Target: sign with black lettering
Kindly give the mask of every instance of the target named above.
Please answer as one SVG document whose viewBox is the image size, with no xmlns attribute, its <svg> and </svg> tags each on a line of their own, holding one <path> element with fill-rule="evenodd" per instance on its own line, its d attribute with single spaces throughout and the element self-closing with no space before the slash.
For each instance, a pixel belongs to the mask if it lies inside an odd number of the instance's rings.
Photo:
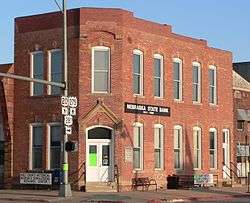
<svg viewBox="0 0 250 203">
<path fill-rule="evenodd" d="M 51 185 L 52 183 L 52 174 L 50 173 L 20 173 L 20 184 L 29 184 L 46 185 Z"/>
<path fill-rule="evenodd" d="M 124 109 L 125 107 L 125 113 L 143 114 L 152 115 L 166 116 L 170 116 L 170 107 L 161 106 L 149 105 L 145 104 L 129 103 L 125 102 Z"/>
</svg>

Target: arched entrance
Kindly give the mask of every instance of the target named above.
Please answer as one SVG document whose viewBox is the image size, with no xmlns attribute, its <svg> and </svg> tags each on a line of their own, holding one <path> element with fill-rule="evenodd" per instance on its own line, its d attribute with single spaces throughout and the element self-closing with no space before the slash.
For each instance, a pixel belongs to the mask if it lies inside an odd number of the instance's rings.
<svg viewBox="0 0 250 203">
<path fill-rule="evenodd" d="M 104 126 L 95 126 L 88 128 L 86 131 L 86 181 L 89 182 L 107 182 L 112 180 L 113 178 L 114 156 L 113 150 L 114 152 L 113 135 L 113 131 L 111 128 Z"/>
</svg>

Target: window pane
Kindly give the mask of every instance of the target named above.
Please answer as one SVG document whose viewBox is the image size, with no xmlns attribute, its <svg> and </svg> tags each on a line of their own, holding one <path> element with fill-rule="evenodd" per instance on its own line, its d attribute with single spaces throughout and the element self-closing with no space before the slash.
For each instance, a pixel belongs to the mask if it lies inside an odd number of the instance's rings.
<svg viewBox="0 0 250 203">
<path fill-rule="evenodd" d="M 245 121 L 238 120 L 237 123 L 237 129 L 242 130 L 243 130 L 244 122 Z"/>
<path fill-rule="evenodd" d="M 33 159 L 33 169 L 43 168 L 42 167 L 42 147 L 35 147 L 37 148 L 33 148 L 33 155 L 32 153 Z"/>
<path fill-rule="evenodd" d="M 161 59 L 154 58 L 154 76 L 157 77 L 161 77 Z"/>
<path fill-rule="evenodd" d="M 94 91 L 108 91 L 108 73 L 106 72 L 95 72 L 94 75 Z"/>
<path fill-rule="evenodd" d="M 43 75 L 43 53 L 41 52 L 37 52 L 39 53 L 34 53 L 33 56 L 33 75 Z"/>
<path fill-rule="evenodd" d="M 134 127 L 134 146 L 136 147 L 140 147 L 141 145 L 140 141 L 141 142 L 140 138 L 141 140 L 140 135 L 141 137 L 140 132 L 140 127 Z"/>
<path fill-rule="evenodd" d="M 175 81 L 174 82 L 174 99 L 180 99 L 180 91 L 179 90 L 180 86 L 179 82 Z"/>
<path fill-rule="evenodd" d="M 33 147 L 40 146 L 44 145 L 43 144 L 43 127 L 41 126 L 33 126 Z"/>
<path fill-rule="evenodd" d="M 155 149 L 155 168 L 161 168 L 161 153 L 160 149 Z"/>
<path fill-rule="evenodd" d="M 140 149 L 138 148 L 134 148 L 133 151 L 133 167 L 136 168 L 140 168 Z"/>
<path fill-rule="evenodd" d="M 215 94 L 214 87 L 210 86 L 209 89 L 209 101 L 210 103 L 214 103 L 215 101 Z"/>
<path fill-rule="evenodd" d="M 161 144 L 161 129 L 159 128 L 154 128 L 154 140 L 155 148 L 161 148 L 162 147 Z"/>
<path fill-rule="evenodd" d="M 215 136 L 214 132 L 210 132 L 209 135 L 210 133 L 210 149 L 215 149 Z"/>
<path fill-rule="evenodd" d="M 60 146 L 61 139 L 62 129 L 61 131 L 61 126 L 52 126 L 50 127 L 51 133 L 51 145 L 54 146 Z"/>
<path fill-rule="evenodd" d="M 160 78 L 155 78 L 154 81 L 154 96 L 160 97 L 161 96 L 160 91 L 160 85 L 161 87 L 160 81 L 161 83 Z"/>
<path fill-rule="evenodd" d="M 136 94 L 140 94 L 140 76 L 139 75 L 135 75 L 134 73 L 133 83 L 133 87 L 135 95 Z"/>
<path fill-rule="evenodd" d="M 199 72 L 198 71 L 199 67 L 195 66 L 193 66 L 193 83 L 198 83 L 199 81 Z"/>
<path fill-rule="evenodd" d="M 51 152 L 51 157 L 50 161 L 51 165 L 51 169 L 60 168 L 60 160 L 61 150 L 60 146 L 58 147 L 52 147 L 51 150 L 50 154 Z"/>
<path fill-rule="evenodd" d="M 193 99 L 192 97 L 193 101 L 198 101 L 198 85 L 197 84 L 193 84 Z"/>
<path fill-rule="evenodd" d="M 140 55 L 136 54 L 134 54 L 133 57 L 133 69 L 134 73 L 140 74 L 141 73 L 140 64 Z"/>
<path fill-rule="evenodd" d="M 173 66 L 174 65 L 173 69 L 174 68 L 173 72 L 174 70 L 174 80 L 180 80 L 180 63 L 174 62 Z"/>
<path fill-rule="evenodd" d="M 105 51 L 95 50 L 94 53 L 94 69 L 97 70 L 107 70 L 108 72 L 109 68 L 109 51 Z"/>
<path fill-rule="evenodd" d="M 102 166 L 109 166 L 110 159 L 109 146 L 110 145 L 103 145 L 102 148 Z"/>
<path fill-rule="evenodd" d="M 180 148 L 180 130 L 179 129 L 175 129 L 174 132 L 174 148 L 176 149 Z"/>
<path fill-rule="evenodd" d="M 209 69 L 209 85 L 210 85 L 214 86 L 215 84 L 215 77 L 214 79 L 215 74 L 215 70 L 213 69 Z"/>
<path fill-rule="evenodd" d="M 176 149 L 174 151 L 174 159 L 175 157 L 174 164 L 175 169 L 176 168 L 180 168 L 180 151 Z"/>
<path fill-rule="evenodd" d="M 51 54 L 51 74 L 53 75 L 54 73 L 61 74 L 62 74 L 63 70 L 62 65 L 62 59 L 63 61 L 62 55 L 62 51 L 52 51 Z"/>
<path fill-rule="evenodd" d="M 210 150 L 210 168 L 215 168 L 215 164 L 214 166 L 215 162 L 215 152 L 212 150 Z"/>
</svg>

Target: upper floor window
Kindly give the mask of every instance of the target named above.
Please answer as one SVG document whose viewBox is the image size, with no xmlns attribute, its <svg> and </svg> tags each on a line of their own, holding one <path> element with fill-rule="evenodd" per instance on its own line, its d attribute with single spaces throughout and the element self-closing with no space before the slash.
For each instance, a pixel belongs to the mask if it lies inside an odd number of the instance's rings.
<svg viewBox="0 0 250 203">
<path fill-rule="evenodd" d="M 56 49 L 48 52 L 49 54 L 49 72 L 48 70 L 49 76 L 49 81 L 51 81 L 61 83 L 63 80 L 63 59 L 62 50 L 58 49 Z M 48 86 L 48 94 L 55 95 L 60 95 L 62 91 L 60 87 L 52 86 Z"/>
<path fill-rule="evenodd" d="M 155 162 L 155 168 L 158 169 L 163 169 L 164 165 L 163 160 L 164 160 L 163 155 L 164 154 L 163 151 L 164 140 L 163 133 L 163 126 L 160 124 L 155 124 L 154 127 L 154 146 Z"/>
<path fill-rule="evenodd" d="M 134 143 L 133 152 L 133 168 L 137 170 L 142 170 L 143 168 L 143 125 L 140 123 L 134 123 L 134 136 L 133 145 Z"/>
<path fill-rule="evenodd" d="M 195 169 L 201 169 L 201 128 L 197 127 L 194 127 L 193 130 L 193 139 L 194 155 L 194 160 L 193 164 Z"/>
<path fill-rule="evenodd" d="M 155 54 L 154 57 L 154 95 L 155 97 L 159 97 L 162 98 L 163 96 L 163 56 L 158 54 Z"/>
<path fill-rule="evenodd" d="M 43 52 L 39 51 L 36 51 L 31 53 L 31 78 L 40 79 L 44 79 L 44 64 L 43 59 L 44 61 L 44 56 Z M 44 85 L 40 83 L 32 82 L 31 83 L 31 94 L 32 96 L 43 95 L 44 91 Z"/>
<path fill-rule="evenodd" d="M 30 169 L 41 169 L 43 166 L 42 162 L 43 148 L 43 138 L 44 140 L 43 133 L 43 126 L 40 124 L 32 124 L 31 127 L 31 152 Z"/>
<path fill-rule="evenodd" d="M 192 70 L 192 76 L 193 86 L 192 90 L 193 88 L 192 98 L 193 102 L 197 102 L 200 103 L 201 99 L 201 68 L 200 63 L 194 62 L 193 61 Z"/>
<path fill-rule="evenodd" d="M 97 93 L 109 93 L 110 91 L 110 48 L 102 46 L 97 46 L 92 48 L 92 92 Z"/>
<path fill-rule="evenodd" d="M 173 95 L 175 100 L 182 100 L 182 63 L 181 59 L 177 58 L 174 58 L 173 61 L 173 80 L 174 78 L 173 83 L 174 83 L 173 86 Z"/>
<path fill-rule="evenodd" d="M 214 104 L 218 103 L 217 102 L 217 87 L 216 68 L 215 66 L 210 65 L 209 68 L 209 103 Z"/>
<path fill-rule="evenodd" d="M 133 93 L 136 95 L 143 95 L 143 53 L 139 50 L 133 50 Z"/>
<path fill-rule="evenodd" d="M 174 168 L 177 169 L 183 169 L 183 146 L 182 131 L 182 127 L 178 125 L 177 125 L 175 126 L 174 127 Z"/>
<path fill-rule="evenodd" d="M 210 144 L 210 168 L 217 168 L 217 133 L 216 129 L 212 128 L 209 130 Z"/>
</svg>

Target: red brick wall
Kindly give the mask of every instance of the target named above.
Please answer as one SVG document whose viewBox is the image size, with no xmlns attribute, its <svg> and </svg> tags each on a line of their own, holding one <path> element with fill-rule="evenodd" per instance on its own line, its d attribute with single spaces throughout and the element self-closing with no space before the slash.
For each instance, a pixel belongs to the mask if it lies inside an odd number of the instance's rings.
<svg viewBox="0 0 250 203">
<path fill-rule="evenodd" d="M 197 125 L 202 128 L 202 171 L 209 172 L 209 138 L 208 134 L 209 128 L 216 127 L 218 134 L 218 170 L 213 171 L 221 176 L 222 160 L 222 129 L 226 128 L 233 132 L 233 122 L 232 77 L 231 73 L 232 63 L 231 53 L 229 52 L 208 47 L 206 41 L 178 35 L 171 32 L 171 26 L 150 22 L 133 17 L 132 13 L 119 9 L 96 9 L 84 8 L 70 11 L 69 42 L 69 94 L 79 98 L 78 118 L 75 122 L 74 134 L 70 137 L 79 141 L 79 152 L 70 155 L 70 170 L 75 171 L 85 158 L 85 133 L 87 127 L 97 124 L 113 126 L 113 122 L 102 113 L 98 114 L 91 120 L 83 124 L 85 115 L 92 109 L 98 99 L 102 98 L 103 102 L 125 125 L 124 129 L 125 133 L 116 132 L 116 156 L 121 175 L 121 183 L 129 186 L 132 175 L 132 163 L 124 163 L 124 146 L 132 146 L 133 134 L 132 122 L 139 121 L 144 124 L 144 169 L 140 174 L 156 178 L 160 182 L 165 183 L 165 176 L 176 172 L 173 169 L 173 126 L 178 124 L 183 126 L 186 153 L 185 154 L 185 165 L 186 173 L 193 173 L 192 168 L 192 128 Z M 14 161 L 15 175 L 28 168 L 29 123 L 38 122 L 46 123 L 62 119 L 58 97 L 49 96 L 29 97 L 29 83 L 15 81 L 15 114 Z M 37 48 L 44 51 L 62 47 L 62 31 L 58 24 L 60 20 L 58 12 L 31 17 L 18 18 L 16 22 L 15 43 L 15 73 L 28 76 L 30 72 L 30 60 L 29 53 Z M 91 46 L 109 46 L 111 50 L 111 94 L 102 94 L 91 94 Z M 133 49 L 140 49 L 144 54 L 144 97 L 133 97 L 132 88 L 132 55 Z M 157 105 L 167 106 L 171 107 L 171 117 L 166 117 L 128 114 L 124 113 L 124 102 L 134 102 Z M 154 171 L 153 126 L 156 122 L 164 125 L 165 133 L 165 171 Z M 155 53 L 163 54 L 164 58 L 164 99 L 153 99 L 153 57 Z M 183 61 L 183 102 L 173 102 L 173 82 L 172 57 L 180 57 Z M 202 95 L 202 103 L 195 106 L 192 102 L 192 61 L 197 61 L 201 63 L 202 85 L 201 89 Z M 218 105 L 212 107 L 208 102 L 208 65 L 215 65 L 217 69 L 217 81 Z M 45 68 L 47 63 L 46 56 L 44 60 Z M 56 22 L 51 23 L 52 17 Z M 33 24 L 40 25 L 34 27 Z"/>
</svg>

